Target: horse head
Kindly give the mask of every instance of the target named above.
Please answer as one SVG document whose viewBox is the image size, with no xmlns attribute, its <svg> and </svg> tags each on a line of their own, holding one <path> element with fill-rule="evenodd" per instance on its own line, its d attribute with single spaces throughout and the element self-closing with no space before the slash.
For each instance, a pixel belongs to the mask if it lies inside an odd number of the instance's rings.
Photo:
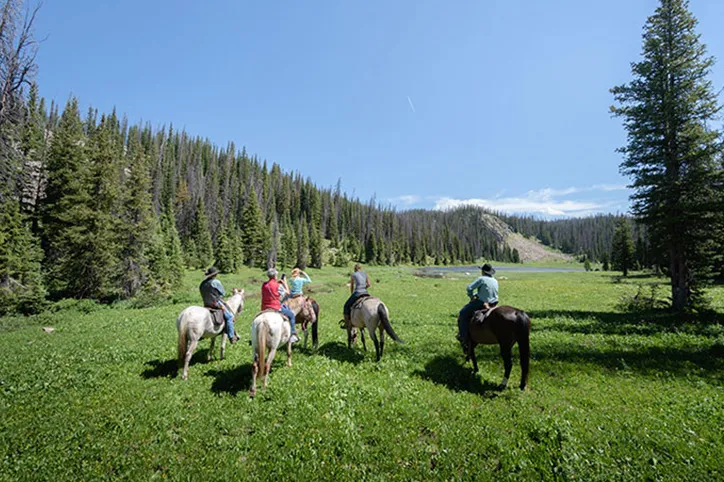
<svg viewBox="0 0 724 482">
<path fill-rule="evenodd" d="M 314 310 L 313 304 L 313 300 L 309 297 L 305 297 L 305 298 L 300 311 L 303 316 L 308 323 L 314 323 L 316 320 L 316 314 Z"/>
<path fill-rule="evenodd" d="M 241 297 L 240 298 L 238 307 L 234 310 L 235 314 L 239 314 L 242 310 L 243 312 L 244 302 L 244 296 L 245 290 L 240 288 L 233 288 L 232 291 L 232 299 L 237 296 Z M 231 298 L 228 303 L 231 304 Z"/>
</svg>

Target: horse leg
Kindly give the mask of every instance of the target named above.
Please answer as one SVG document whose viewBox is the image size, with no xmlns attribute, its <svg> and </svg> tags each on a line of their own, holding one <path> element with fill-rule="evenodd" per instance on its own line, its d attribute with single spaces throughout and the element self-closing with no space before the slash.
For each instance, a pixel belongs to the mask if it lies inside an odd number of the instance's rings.
<svg viewBox="0 0 724 482">
<path fill-rule="evenodd" d="M 222 333 L 222 337 L 220 353 L 220 360 L 224 360 L 225 358 L 225 352 L 226 344 L 228 337 L 226 333 Z"/>
<path fill-rule="evenodd" d="M 268 384 L 268 378 L 274 358 L 276 354 L 277 349 L 275 346 L 269 353 L 267 358 L 266 367 L 264 375 L 264 382 L 263 387 L 266 391 Z"/>
<path fill-rule="evenodd" d="M 348 342 L 348 348 L 351 349 L 352 345 L 352 329 L 349 323 L 347 323 L 346 330 L 347 328 Z"/>
<path fill-rule="evenodd" d="M 215 343 L 216 337 L 212 337 L 210 343 L 209 349 L 207 355 L 207 362 L 208 362 L 212 361 L 213 357 L 213 353 L 215 348 Z"/>
<path fill-rule="evenodd" d="M 287 344 L 287 366 L 290 367 L 292 366 L 292 345 L 289 341 Z M 305 334 L 305 339 L 306 337 L 306 332 Z"/>
<path fill-rule="evenodd" d="M 252 367 L 252 383 L 250 391 L 250 396 L 251 398 L 255 397 L 256 393 L 256 381 L 259 370 L 259 365 L 258 356 L 255 352 L 254 357 L 254 361 Z"/>
<path fill-rule="evenodd" d="M 384 346 L 384 342 L 385 334 L 384 327 L 382 326 L 379 327 L 380 333 L 380 359 L 383 354 Z"/>
<path fill-rule="evenodd" d="M 368 327 L 370 337 L 373 341 L 375 347 L 376 355 L 376 361 L 380 361 L 381 356 L 379 342 L 375 333 L 374 328 Z"/>
<path fill-rule="evenodd" d="M 364 331 L 365 330 L 360 330 L 361 337 L 363 348 L 365 352 L 367 351 L 365 338 Z"/>
<path fill-rule="evenodd" d="M 190 361 L 195 350 L 198 344 L 198 340 L 192 339 L 188 346 L 184 362 L 184 366 L 182 378 L 183 380 L 187 380 L 188 376 L 188 370 Z"/>
<path fill-rule="evenodd" d="M 473 365 L 473 372 L 477 374 L 479 370 L 475 353 L 475 346 L 476 346 L 472 341 L 472 339 L 468 339 L 468 351 L 467 355 L 470 360 L 472 361 Z"/>
<path fill-rule="evenodd" d="M 313 349 L 317 350 L 318 348 L 318 316 L 316 320 L 312 324 L 312 339 Z"/>
<path fill-rule="evenodd" d="M 501 357 L 503 358 L 504 366 L 504 377 L 498 389 L 501 390 L 506 389 L 512 367 L 512 343 L 500 343 L 500 349 Z"/>
</svg>

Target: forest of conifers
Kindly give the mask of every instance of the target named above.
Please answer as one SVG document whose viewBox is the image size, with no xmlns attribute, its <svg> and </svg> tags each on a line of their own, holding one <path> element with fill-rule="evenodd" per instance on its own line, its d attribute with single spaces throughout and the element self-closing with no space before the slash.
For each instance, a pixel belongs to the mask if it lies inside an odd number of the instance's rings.
<svg viewBox="0 0 724 482">
<path fill-rule="evenodd" d="M 15 251 L 41 264 L 44 285 L 53 296 L 107 298 L 136 296 L 140 290 L 163 291 L 173 285 L 185 267 L 201 269 L 215 263 L 222 271 L 233 272 L 238 265 L 321 267 L 324 263 L 344 265 L 352 259 L 371 264 L 430 264 L 469 263 L 481 258 L 509 261 L 518 258 L 486 220 L 491 214 L 475 206 L 446 211 L 415 210 L 398 212 L 391 207 L 349 198 L 340 188 L 320 188 L 299 173 L 286 172 L 231 143 L 224 148 L 170 127 L 155 130 L 148 124 L 132 124 L 114 113 L 100 114 L 94 109 L 81 116 L 76 98 L 71 98 L 61 112 L 55 104 L 48 109 L 33 85 L 23 110 L 10 171 L 10 198 L 18 200 L 16 212 L 5 213 L 27 226 L 27 246 Z M 603 216 L 573 221 L 546 221 L 510 216 L 502 218 L 514 229 L 572 254 L 586 254 L 593 260 L 610 251 L 615 216 Z M 22 283 L 20 271 L 10 278 Z"/>
</svg>

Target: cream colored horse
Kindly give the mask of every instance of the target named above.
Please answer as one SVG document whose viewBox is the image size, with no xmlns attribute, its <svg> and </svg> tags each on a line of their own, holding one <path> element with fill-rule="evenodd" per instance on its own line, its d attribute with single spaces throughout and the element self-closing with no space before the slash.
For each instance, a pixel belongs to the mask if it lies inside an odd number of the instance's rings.
<svg viewBox="0 0 724 482">
<path fill-rule="evenodd" d="M 187 380 L 189 364 L 200 339 L 211 338 L 207 359 L 211 360 L 214 349 L 215 340 L 218 335 L 222 335 L 220 359 L 224 360 L 227 337 L 226 332 L 226 323 L 215 324 L 210 311 L 206 308 L 198 306 L 192 306 L 183 310 L 177 319 L 178 341 L 178 364 L 180 369 L 183 364 L 183 370 L 182 379 Z M 227 306 L 231 309 L 235 316 L 243 310 L 244 302 L 244 290 L 233 288 L 231 297 L 226 302 Z"/>
<path fill-rule="evenodd" d="M 374 343 L 376 352 L 376 360 L 379 361 L 382 355 L 384 347 L 384 339 L 385 331 L 394 340 L 400 343 L 405 343 L 396 334 L 392 328 L 390 323 L 388 310 L 382 301 L 375 297 L 370 296 L 365 298 L 358 305 L 356 302 L 351 311 L 350 324 L 346 326 L 348 337 L 348 346 L 350 349 L 353 341 L 353 329 L 360 329 L 363 346 L 366 352 L 366 347 L 363 330 L 365 327 Z M 378 341 L 375 331 L 379 330 L 380 338 Z M 345 323 L 342 319 L 341 323 Z"/>
<path fill-rule="evenodd" d="M 297 327 L 301 327 L 304 334 L 304 348 L 307 349 L 308 333 L 308 329 L 311 324 L 312 332 L 312 341 L 314 350 L 318 348 L 318 328 L 319 306 L 316 300 L 310 297 L 302 295 L 297 297 L 289 298 L 284 302 L 295 315 Z M 308 305 L 306 310 L 303 310 L 305 304 Z M 309 312 L 309 316 L 304 314 Z"/>
<path fill-rule="evenodd" d="M 287 366 L 292 366 L 292 346 L 290 342 L 291 328 L 289 320 L 278 311 L 266 310 L 257 315 L 252 322 L 251 331 L 251 338 L 254 357 L 252 368 L 252 385 L 250 391 L 250 397 L 255 397 L 257 389 L 256 385 L 257 375 L 261 372 L 264 378 L 262 387 L 266 390 L 268 383 L 268 376 L 278 348 L 282 344 L 287 344 Z M 313 318 L 314 314 L 310 303 L 302 303 L 300 313 L 304 316 Z M 267 348 L 269 352 L 267 357 L 266 353 Z"/>
</svg>

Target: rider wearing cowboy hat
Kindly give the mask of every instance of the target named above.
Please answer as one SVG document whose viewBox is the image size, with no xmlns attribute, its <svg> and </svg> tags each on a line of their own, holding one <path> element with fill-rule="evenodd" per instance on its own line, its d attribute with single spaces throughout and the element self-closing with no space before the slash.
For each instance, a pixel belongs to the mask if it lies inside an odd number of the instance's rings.
<svg viewBox="0 0 724 482">
<path fill-rule="evenodd" d="M 234 316 L 231 310 L 225 303 L 222 298 L 225 294 L 224 288 L 220 281 L 216 277 L 219 272 L 217 268 L 213 266 L 206 270 L 204 274 L 205 280 L 200 284 L 199 289 L 203 299 L 205 307 L 213 309 L 222 309 L 226 324 L 226 333 L 232 345 L 240 339 L 235 333 L 234 320 Z"/>
<path fill-rule="evenodd" d="M 499 285 L 497 280 L 493 277 L 495 270 L 490 264 L 486 263 L 480 267 L 482 272 L 481 276 L 467 286 L 467 294 L 471 301 L 463 307 L 459 314 L 458 321 L 459 332 L 457 338 L 463 343 L 467 342 L 469 322 L 473 315 L 476 311 L 496 306 L 498 303 L 498 291 Z M 477 293 L 473 294 L 476 289 Z"/>
</svg>

